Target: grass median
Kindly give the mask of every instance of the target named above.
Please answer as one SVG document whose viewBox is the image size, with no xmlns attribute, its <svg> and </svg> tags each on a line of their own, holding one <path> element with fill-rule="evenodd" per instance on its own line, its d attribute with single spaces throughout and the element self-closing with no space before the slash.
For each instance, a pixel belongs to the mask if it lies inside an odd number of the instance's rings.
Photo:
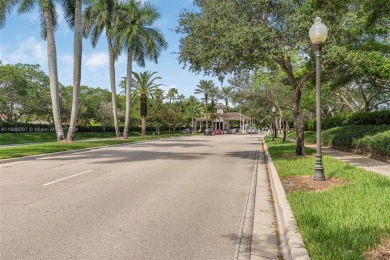
<svg viewBox="0 0 390 260">
<path fill-rule="evenodd" d="M 364 253 L 376 248 L 384 240 L 390 238 L 390 179 L 362 169 L 354 167 L 325 155 L 322 159 L 326 178 L 345 180 L 344 185 L 336 186 L 326 190 L 316 191 L 293 190 L 287 193 L 287 198 L 291 206 L 309 254 L 312 259 L 364 259 Z M 305 149 L 305 156 L 299 157 L 295 156 L 295 144 L 290 142 L 282 142 L 279 138 L 274 141 L 267 137 L 266 143 L 278 173 L 282 180 L 291 176 L 310 176 L 314 175 L 315 157 L 315 151 L 311 149 Z"/>
<path fill-rule="evenodd" d="M 90 148 L 113 145 L 125 144 L 128 143 L 145 141 L 176 136 L 180 136 L 182 134 L 172 134 L 150 135 L 142 137 L 140 136 L 132 136 L 127 139 L 100 139 L 88 140 L 92 138 L 97 138 L 91 134 L 83 136 L 76 142 L 67 143 L 65 142 L 47 142 L 52 139 L 46 135 L 39 135 L 35 136 L 39 141 L 36 143 L 22 144 L 27 142 L 21 140 L 28 140 L 31 142 L 35 140 L 34 138 L 26 139 L 26 137 L 20 134 L 20 139 L 17 146 L 6 146 L 0 148 L 0 159 L 5 159 L 35 155 L 66 151 Z M 7 140 L 7 138 L 13 138 L 12 135 L 10 137 L 2 136 L 3 140 Z M 15 144 L 10 141 L 6 141 L 3 143 L 11 144 Z M 111 137 L 106 135 L 105 138 Z"/>
</svg>

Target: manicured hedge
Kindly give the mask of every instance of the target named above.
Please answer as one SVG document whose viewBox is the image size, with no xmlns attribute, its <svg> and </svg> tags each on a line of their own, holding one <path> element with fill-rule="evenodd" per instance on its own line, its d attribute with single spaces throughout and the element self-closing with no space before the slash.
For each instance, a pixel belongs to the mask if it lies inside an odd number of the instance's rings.
<svg viewBox="0 0 390 260">
<path fill-rule="evenodd" d="M 390 126 L 358 125 L 354 125 L 348 126 L 337 127 L 330 129 L 322 131 L 322 141 L 324 145 L 329 145 L 333 147 L 341 150 L 352 151 L 357 150 L 357 152 L 365 154 L 369 153 L 372 154 L 377 155 L 380 157 L 385 157 L 390 158 Z"/>
<path fill-rule="evenodd" d="M 354 143 L 358 149 L 364 153 L 368 153 L 383 154 L 389 157 L 390 157 L 390 130 L 376 134 L 372 136 L 366 136 L 362 138 L 355 141 Z"/>
<path fill-rule="evenodd" d="M 338 114 L 334 117 L 321 119 L 321 125 L 322 129 L 328 129 L 336 127 L 346 126 L 353 125 L 390 125 L 390 110 L 383 110 L 381 111 L 370 112 L 366 112 L 346 113 Z M 305 122 L 305 131 L 316 131 L 316 120 L 312 119 Z"/>
</svg>

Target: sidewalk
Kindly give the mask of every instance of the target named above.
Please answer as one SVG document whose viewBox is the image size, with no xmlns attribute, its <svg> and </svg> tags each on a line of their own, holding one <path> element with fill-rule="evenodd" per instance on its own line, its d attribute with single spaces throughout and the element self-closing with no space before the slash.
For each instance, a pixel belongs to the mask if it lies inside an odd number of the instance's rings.
<svg viewBox="0 0 390 260">
<path fill-rule="evenodd" d="M 374 172 L 390 178 L 390 164 L 382 161 L 371 159 L 367 157 L 357 154 L 341 151 L 327 147 L 322 147 L 322 151 L 326 154 L 331 156 L 339 160 L 354 166 L 362 168 L 366 170 Z M 317 149 L 315 144 L 305 144 L 305 146 L 313 149 Z"/>
</svg>

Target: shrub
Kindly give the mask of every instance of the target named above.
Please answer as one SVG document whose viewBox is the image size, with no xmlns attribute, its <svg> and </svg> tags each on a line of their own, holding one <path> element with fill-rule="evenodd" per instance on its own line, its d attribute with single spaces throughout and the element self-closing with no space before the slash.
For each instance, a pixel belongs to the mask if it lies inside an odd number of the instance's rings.
<svg viewBox="0 0 390 260">
<path fill-rule="evenodd" d="M 366 153 L 370 153 L 384 155 L 388 157 L 390 157 L 390 130 L 387 130 L 387 131 L 375 134 L 375 135 L 370 136 L 366 136 L 362 138 L 358 139 L 354 142 L 354 146 L 359 149 L 364 151 Z"/>
<path fill-rule="evenodd" d="M 338 114 L 333 117 L 321 119 L 321 125 L 322 129 L 327 129 L 344 126 L 357 125 L 390 125 L 390 110 L 381 110 L 383 111 L 366 112 L 346 113 Z M 316 131 L 316 119 L 312 119 L 305 122 L 305 131 Z"/>
<path fill-rule="evenodd" d="M 373 153 L 383 157 L 390 157 L 390 126 L 358 125 L 338 127 L 322 131 L 322 140 L 323 144 L 328 145 L 341 150 L 352 151 L 350 150 L 358 149 L 362 153 Z"/>
</svg>

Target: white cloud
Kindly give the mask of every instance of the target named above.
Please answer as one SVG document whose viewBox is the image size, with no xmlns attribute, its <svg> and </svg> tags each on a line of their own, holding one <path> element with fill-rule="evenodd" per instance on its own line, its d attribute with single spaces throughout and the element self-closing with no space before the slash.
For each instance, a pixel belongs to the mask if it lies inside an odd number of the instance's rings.
<svg viewBox="0 0 390 260">
<path fill-rule="evenodd" d="M 2 58 L 5 63 L 15 64 L 17 63 L 30 64 L 34 64 L 47 65 L 47 56 L 46 43 L 41 40 L 37 40 L 34 36 L 30 36 L 23 41 L 20 41 L 16 47 L 16 49 L 8 53 L 7 49 L 3 49 Z"/>
<path fill-rule="evenodd" d="M 92 71 L 94 71 L 101 68 L 108 67 L 109 63 L 108 57 L 108 53 L 104 51 L 99 51 L 101 52 L 95 52 L 91 54 L 85 54 L 83 57 L 84 62 L 83 62 L 86 69 Z"/>
</svg>

